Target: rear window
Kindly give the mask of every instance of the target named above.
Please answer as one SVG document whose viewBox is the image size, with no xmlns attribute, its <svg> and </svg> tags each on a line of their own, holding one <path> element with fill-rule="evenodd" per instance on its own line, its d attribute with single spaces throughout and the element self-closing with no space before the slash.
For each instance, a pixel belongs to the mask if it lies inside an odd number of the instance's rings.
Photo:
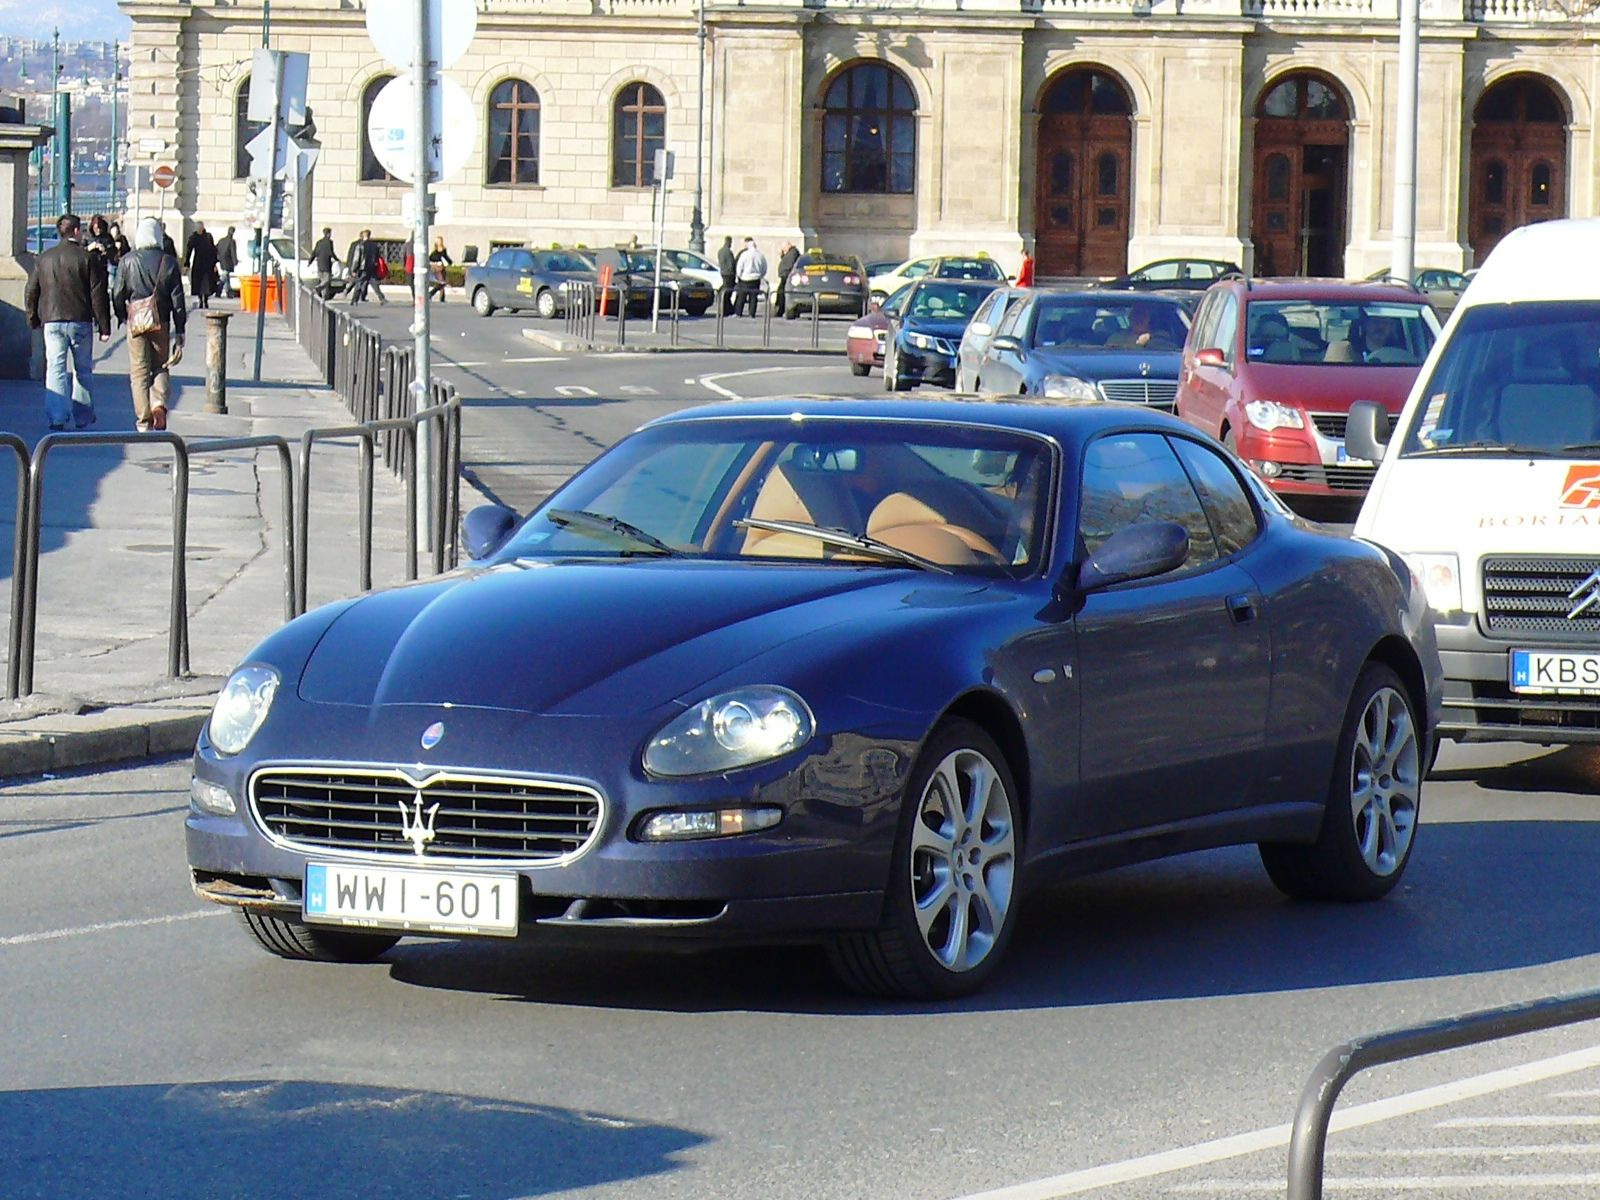
<svg viewBox="0 0 1600 1200">
<path fill-rule="evenodd" d="M 979 279 L 1004 280 L 1004 274 L 993 260 L 971 258 L 947 258 L 940 262 L 935 273 L 937 278 Z"/>
<path fill-rule="evenodd" d="M 1351 366 L 1420 366 L 1433 345 L 1438 328 L 1427 305 L 1398 302 L 1343 303 L 1339 302 L 1255 300 L 1247 306 L 1247 356 L 1250 361 L 1269 364 L 1321 364 Z"/>
</svg>

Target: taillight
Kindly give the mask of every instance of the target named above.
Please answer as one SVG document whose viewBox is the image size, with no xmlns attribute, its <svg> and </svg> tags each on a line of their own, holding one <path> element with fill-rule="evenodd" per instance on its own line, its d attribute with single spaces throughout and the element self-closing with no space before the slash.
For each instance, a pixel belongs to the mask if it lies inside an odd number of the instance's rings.
<svg viewBox="0 0 1600 1200">
<path fill-rule="evenodd" d="M 861 284 L 861 279 L 858 275 L 850 274 L 843 277 L 843 283 L 847 286 L 857 286 Z"/>
<path fill-rule="evenodd" d="M 791 275 L 789 282 L 789 286 L 794 287 L 800 287 L 804 285 L 805 281 L 805 277 L 803 273 L 796 272 Z"/>
</svg>

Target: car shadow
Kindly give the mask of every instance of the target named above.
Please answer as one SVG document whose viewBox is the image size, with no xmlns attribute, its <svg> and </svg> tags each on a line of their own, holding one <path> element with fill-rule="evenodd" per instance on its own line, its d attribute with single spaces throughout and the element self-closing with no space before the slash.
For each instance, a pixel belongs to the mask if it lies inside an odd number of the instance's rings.
<svg viewBox="0 0 1600 1200">
<path fill-rule="evenodd" d="M 7 1200 L 70 1196 L 182 1200 L 258 1194 L 265 1164 L 270 1163 L 272 1195 L 304 1197 L 351 1189 L 362 1198 L 438 1196 L 499 1198 L 540 1196 L 656 1175 L 679 1169 L 674 1156 L 707 1140 L 690 1131 L 570 1110 L 456 1094 L 307 1081 L 250 1080 L 0 1091 L 0 1162 L 7 1163 Z"/>
</svg>

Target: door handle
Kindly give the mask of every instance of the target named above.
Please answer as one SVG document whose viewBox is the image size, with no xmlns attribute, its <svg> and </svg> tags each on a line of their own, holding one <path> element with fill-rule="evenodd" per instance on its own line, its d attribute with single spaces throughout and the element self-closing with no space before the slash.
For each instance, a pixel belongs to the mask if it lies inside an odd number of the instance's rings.
<svg viewBox="0 0 1600 1200">
<path fill-rule="evenodd" d="M 1255 621 L 1256 611 L 1252 598 L 1246 594 L 1235 594 L 1226 598 L 1225 604 L 1230 616 L 1235 624 L 1245 624 Z"/>
</svg>

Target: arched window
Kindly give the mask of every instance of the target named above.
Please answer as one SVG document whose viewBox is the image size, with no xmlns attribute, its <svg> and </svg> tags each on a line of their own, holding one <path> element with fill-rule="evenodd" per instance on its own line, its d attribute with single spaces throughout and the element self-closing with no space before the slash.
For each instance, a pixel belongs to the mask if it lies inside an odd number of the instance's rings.
<svg viewBox="0 0 1600 1200">
<path fill-rule="evenodd" d="M 830 84 L 824 97 L 822 183 L 824 192 L 911 194 L 915 185 L 915 94 L 906 79 L 897 71 L 882 62 L 863 62 L 841 72 Z"/>
<path fill-rule="evenodd" d="M 1348 108 L 1342 94 L 1335 85 L 1308 72 L 1297 72 L 1284 79 L 1263 96 L 1258 107 L 1258 116 L 1308 120 L 1348 120 Z"/>
<path fill-rule="evenodd" d="M 540 110 L 538 93 L 531 85 L 519 79 L 507 79 L 498 84 L 491 93 L 488 112 L 487 177 L 488 184 L 533 185 L 539 182 L 538 171 Z"/>
<path fill-rule="evenodd" d="M 243 179 L 249 177 L 251 161 L 248 144 L 266 126 L 265 122 L 250 121 L 247 115 L 249 102 L 250 80 L 247 75 L 236 95 L 234 130 L 234 145 L 235 151 L 234 178 Z"/>
<path fill-rule="evenodd" d="M 1127 116 L 1132 114 L 1131 100 L 1122 85 L 1108 73 L 1092 68 L 1079 68 L 1060 74 L 1041 100 L 1040 112 L 1046 115 Z"/>
<path fill-rule="evenodd" d="M 666 107 L 660 92 L 653 86 L 640 82 L 627 84 L 616 96 L 613 118 L 613 164 L 612 187 L 648 187 L 655 183 L 654 153 L 665 146 Z"/>
<path fill-rule="evenodd" d="M 367 132 L 373 103 L 381 90 L 395 76 L 391 75 L 380 75 L 373 78 L 362 91 L 360 105 L 360 122 L 358 128 L 360 147 L 360 181 L 365 182 L 399 182 L 398 178 L 388 172 L 373 152 Z"/>
</svg>

